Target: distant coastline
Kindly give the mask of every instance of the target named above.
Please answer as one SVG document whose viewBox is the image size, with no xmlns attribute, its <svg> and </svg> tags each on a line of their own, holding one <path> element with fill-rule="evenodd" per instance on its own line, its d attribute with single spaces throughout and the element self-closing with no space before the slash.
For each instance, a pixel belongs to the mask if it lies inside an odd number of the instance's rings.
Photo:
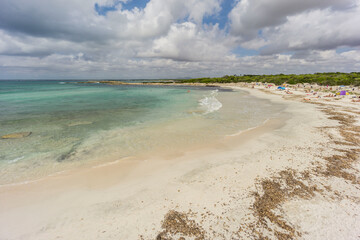
<svg viewBox="0 0 360 240">
<path fill-rule="evenodd" d="M 343 85 L 360 86 L 360 72 L 345 73 L 337 72 L 331 72 L 327 73 L 301 74 L 286 74 L 264 75 L 253 75 L 249 74 L 241 75 L 226 75 L 222 77 L 181 79 L 152 80 L 139 82 L 129 82 L 122 80 L 100 80 L 80 81 L 77 83 L 99 83 L 113 85 L 187 85 L 208 86 L 212 84 L 231 83 L 272 83 L 277 85 L 288 84 L 292 85 L 299 84 L 315 84 L 323 86 L 339 86 Z"/>
</svg>

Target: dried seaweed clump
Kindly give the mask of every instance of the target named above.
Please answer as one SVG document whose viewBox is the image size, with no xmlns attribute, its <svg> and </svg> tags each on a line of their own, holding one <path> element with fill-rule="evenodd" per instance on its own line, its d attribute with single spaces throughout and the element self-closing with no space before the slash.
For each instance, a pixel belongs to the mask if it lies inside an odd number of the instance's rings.
<svg viewBox="0 0 360 240">
<path fill-rule="evenodd" d="M 303 182 L 308 174 L 304 173 L 299 175 L 303 176 L 296 179 L 294 170 L 289 169 L 280 172 L 279 176 L 268 179 L 261 180 L 259 183 L 262 189 L 263 194 L 261 196 L 258 192 L 252 193 L 255 197 L 255 201 L 253 205 L 253 208 L 257 221 L 253 228 L 253 233 L 256 234 L 258 239 L 267 239 L 261 232 L 262 228 L 274 233 L 274 237 L 278 239 L 293 239 L 301 236 L 301 233 L 297 232 L 291 224 L 286 222 L 281 216 L 274 213 L 274 210 L 280 207 L 280 205 L 290 198 L 297 197 L 308 199 L 314 196 L 314 192 L 318 189 L 314 186 L 308 186 Z M 270 222 L 272 226 L 268 226 Z"/>
<path fill-rule="evenodd" d="M 358 157 L 360 142 L 360 137 L 359 133 L 360 127 L 353 124 L 355 123 L 354 116 L 341 112 L 337 112 L 332 110 L 326 109 L 325 112 L 331 116 L 330 119 L 337 120 L 339 121 L 340 125 L 338 128 L 340 134 L 345 141 L 346 142 L 334 142 L 341 147 L 341 145 L 348 145 L 356 147 L 348 150 L 335 149 L 346 154 L 343 155 L 335 154 L 332 156 L 323 158 L 327 161 L 326 169 L 323 173 L 326 177 L 333 176 L 345 179 L 350 181 L 354 184 L 360 184 L 360 180 L 357 179 L 356 175 L 345 171 L 349 169 L 355 170 L 352 166 L 354 162 L 358 161 Z"/>
<path fill-rule="evenodd" d="M 326 170 L 322 173 L 327 177 L 332 176 L 342 178 L 346 180 L 350 181 L 354 184 L 360 184 L 360 180 L 358 180 L 355 174 L 350 173 L 344 170 L 351 169 L 353 169 L 352 165 L 357 159 L 357 154 L 358 150 L 356 149 L 352 149 L 350 150 L 343 150 L 345 153 L 345 155 L 335 155 L 328 157 L 323 158 L 327 161 L 326 168 Z"/>
<path fill-rule="evenodd" d="M 170 210 L 165 216 L 163 221 L 162 226 L 163 231 L 157 235 L 156 240 L 182 240 L 186 237 L 191 237 L 196 240 L 205 240 L 205 231 L 193 220 L 189 219 L 186 213 L 182 213 L 172 210 Z"/>
</svg>

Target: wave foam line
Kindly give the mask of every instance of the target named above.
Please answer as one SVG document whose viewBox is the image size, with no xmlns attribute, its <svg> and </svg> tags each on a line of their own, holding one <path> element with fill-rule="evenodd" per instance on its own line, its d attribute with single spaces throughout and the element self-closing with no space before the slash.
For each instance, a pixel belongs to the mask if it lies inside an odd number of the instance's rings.
<svg viewBox="0 0 360 240">
<path fill-rule="evenodd" d="M 108 166 L 116 164 L 120 162 L 121 161 L 132 158 L 133 157 L 125 157 L 111 162 L 109 162 L 102 164 L 97 165 L 92 167 L 93 168 L 99 168 Z"/>
<path fill-rule="evenodd" d="M 52 177 L 60 175 L 70 171 L 72 170 L 62 170 L 64 171 L 59 171 L 54 173 L 48 174 L 49 175 L 37 179 L 31 180 L 27 180 L 20 182 L 11 183 L 5 184 L 0 184 L 0 188 L 7 187 L 23 185 L 25 185 L 37 182 L 44 180 L 49 177 Z M 131 157 L 125 157 L 114 161 L 101 164 L 90 167 L 93 168 L 99 168 L 108 166 L 113 165 L 119 163 L 119 162 L 127 159 L 131 159 L 133 157 L 129 156 Z"/>
<path fill-rule="evenodd" d="M 269 118 L 267 119 L 261 124 L 257 126 L 253 127 L 243 130 L 240 131 L 234 134 L 228 135 L 225 136 L 227 137 L 232 137 L 237 136 L 245 132 L 247 132 L 251 130 L 255 129 L 267 123 L 270 119 Z"/>
<path fill-rule="evenodd" d="M 26 156 L 23 156 L 16 158 L 8 161 L 8 163 L 15 163 L 20 160 L 24 158 Z"/>
</svg>

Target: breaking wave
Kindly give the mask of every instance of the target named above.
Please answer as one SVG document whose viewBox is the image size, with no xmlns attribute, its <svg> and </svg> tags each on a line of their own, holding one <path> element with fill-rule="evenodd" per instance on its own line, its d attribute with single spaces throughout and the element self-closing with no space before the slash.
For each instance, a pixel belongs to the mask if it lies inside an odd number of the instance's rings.
<svg viewBox="0 0 360 240">
<path fill-rule="evenodd" d="M 203 98 L 199 100 L 199 103 L 202 108 L 204 108 L 205 112 L 205 114 L 211 113 L 219 110 L 222 106 L 222 104 L 216 97 L 218 94 L 218 90 L 213 90 L 210 95 Z"/>
</svg>

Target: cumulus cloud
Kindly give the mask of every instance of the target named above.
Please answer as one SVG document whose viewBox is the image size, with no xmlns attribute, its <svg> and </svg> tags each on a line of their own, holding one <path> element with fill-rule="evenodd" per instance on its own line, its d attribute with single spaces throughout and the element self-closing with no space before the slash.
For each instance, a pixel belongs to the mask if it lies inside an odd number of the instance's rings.
<svg viewBox="0 0 360 240">
<path fill-rule="evenodd" d="M 2 0 L 0 4 L 0 28 L 16 34 L 16 33 L 39 37 L 45 37 L 57 39 L 67 39 L 73 41 L 81 41 L 85 39 L 92 40 L 101 40 L 104 35 L 104 39 L 111 36 L 111 32 L 107 28 L 100 27 L 103 20 L 100 16 L 95 15 L 93 1 L 80 0 L 64 1 L 59 0 L 49 1 L 43 1 L 39 0 L 29 1 L 22 0 L 18 1 L 6 0 Z"/>
<path fill-rule="evenodd" d="M 304 0 L 300 1 L 296 0 L 274 0 L 270 1 L 266 0 L 240 0 L 232 10 L 229 15 L 231 23 L 231 33 L 242 37 L 243 39 L 248 40 L 257 36 L 258 31 L 264 28 L 279 25 L 286 22 L 288 17 L 302 12 L 314 9 L 319 9 L 330 8 L 334 10 L 341 9 L 352 6 L 355 2 L 352 0 L 344 0 L 340 1 L 336 0 L 319 0 L 315 1 L 311 0 Z"/>
<path fill-rule="evenodd" d="M 237 42 L 244 48 L 257 49 L 262 55 L 272 55 L 282 53 L 291 54 L 293 59 L 305 59 L 310 62 L 310 55 L 314 50 L 319 51 L 335 50 L 342 47 L 357 48 L 360 46 L 360 33 L 357 29 L 357 26 L 360 21 L 360 1 L 356 0 L 334 1 L 336 0 L 302 1 L 293 1 L 277 0 L 273 1 L 257 0 L 254 1 L 242 0 L 233 8 L 229 15 L 230 21 L 230 31 L 231 35 L 237 38 Z M 328 58 L 328 65 L 332 64 Z M 335 52 L 336 56 L 340 55 Z"/>
<path fill-rule="evenodd" d="M 337 71 L 355 71 L 359 66 L 360 35 L 356 28 L 360 18 L 359 0 L 305 0 L 301 1 L 289 0 L 243 0 L 236 2 L 227 13 L 223 8 L 224 0 L 149 0 L 141 7 L 136 5 L 136 0 L 15 0 L 0 0 L 0 78 L 83 78 L 89 76 L 93 78 L 135 78 L 220 76 L 224 74 L 294 72 L 328 71 L 338 67 Z M 258 50 L 259 56 L 245 56 L 248 49 Z M 346 52 L 338 53 L 336 49 L 345 46 L 349 47 Z M 216 20 L 229 18 L 227 24 L 218 24 Z M 130 9 L 123 4 L 132 2 L 136 6 Z M 237 53 L 238 49 L 245 49 L 244 53 Z"/>
<path fill-rule="evenodd" d="M 295 51 L 312 49 L 323 50 L 335 49 L 342 46 L 356 47 L 360 45 L 360 33 L 357 26 L 360 21 L 360 5 L 355 8 L 345 11 L 334 12 L 330 9 L 320 10 L 316 10 L 289 17 L 287 22 L 275 28 L 266 30 L 264 34 L 267 38 L 269 44 L 261 51 L 266 54 L 272 54 L 281 51 Z"/>
<path fill-rule="evenodd" d="M 206 30 L 200 29 L 196 24 L 188 22 L 178 24 L 174 24 L 167 35 L 155 40 L 150 48 L 139 54 L 139 57 L 144 57 L 167 58 L 180 61 L 209 61 L 220 60 L 226 57 L 229 57 L 230 49 L 225 46 L 226 38 L 217 26 L 211 28 Z"/>
<path fill-rule="evenodd" d="M 66 39 L 72 41 L 104 41 L 116 38 L 122 38 L 126 39 L 155 37 L 166 33 L 172 24 L 186 17 L 200 24 L 204 16 L 213 14 L 220 10 L 220 0 L 190 0 L 186 1 L 172 0 L 153 0 L 148 3 L 144 9 L 135 8 L 130 10 L 122 9 L 121 1 L 114 1 L 104 0 L 99 2 L 98 0 L 54 0 L 50 1 L 36 0 L 31 1 L 25 0 L 2 0 L 0 4 L 0 28 L 4 29 L 11 32 L 23 33 L 27 35 L 39 37 L 46 37 L 58 39 Z M 116 6 L 117 9 L 109 12 L 104 16 L 95 11 L 95 5 L 102 6 Z"/>
</svg>

